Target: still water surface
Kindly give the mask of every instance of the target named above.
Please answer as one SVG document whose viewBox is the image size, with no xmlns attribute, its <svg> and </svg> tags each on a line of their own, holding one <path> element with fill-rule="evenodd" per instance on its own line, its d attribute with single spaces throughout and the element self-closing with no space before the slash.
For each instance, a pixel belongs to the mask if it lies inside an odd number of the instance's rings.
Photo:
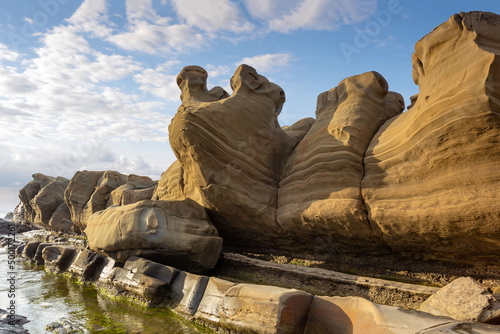
<svg viewBox="0 0 500 334">
<path fill-rule="evenodd" d="M 44 330 L 49 323 L 70 321 L 74 327 L 79 329 L 73 333 L 186 333 L 208 333 L 209 331 L 197 327 L 176 316 L 169 310 L 162 308 L 146 308 L 123 301 L 118 301 L 100 293 L 92 286 L 79 284 L 65 277 L 51 274 L 44 271 L 42 266 L 37 266 L 25 263 L 16 257 L 16 268 L 15 297 L 16 313 L 27 317 L 31 321 L 23 326 L 32 334 L 52 332 Z M 7 274 L 10 271 L 8 267 L 8 256 L 6 248 L 0 248 L 0 308 L 6 309 L 11 299 L 8 296 L 9 285 Z"/>
</svg>

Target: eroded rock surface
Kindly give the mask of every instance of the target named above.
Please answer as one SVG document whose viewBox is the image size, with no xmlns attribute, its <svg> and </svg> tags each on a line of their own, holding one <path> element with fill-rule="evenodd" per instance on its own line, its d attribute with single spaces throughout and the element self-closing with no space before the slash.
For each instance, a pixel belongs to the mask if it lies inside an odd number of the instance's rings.
<svg viewBox="0 0 500 334">
<path fill-rule="evenodd" d="M 150 178 L 146 176 L 141 176 L 132 174 L 127 177 L 126 183 L 118 187 L 111 192 L 107 203 L 107 207 L 115 205 L 125 205 L 134 203 L 138 202 L 142 200 L 147 200 L 151 199 L 158 183 L 154 181 Z"/>
<path fill-rule="evenodd" d="M 86 227 L 88 220 L 93 213 L 104 210 L 110 206 L 131 204 L 143 200 L 150 200 L 158 183 L 145 176 L 141 176 L 133 174 L 125 175 L 115 171 L 78 171 L 73 177 L 66 190 L 65 195 L 65 200 L 71 213 L 71 217 L 75 225 L 83 231 Z"/>
<path fill-rule="evenodd" d="M 187 67 L 178 77 L 182 103 L 169 128 L 170 143 L 178 159 L 162 177 L 152 198 L 166 200 L 190 198 L 206 208 L 214 225 L 229 244 L 240 250 L 257 249 L 265 253 L 275 249 L 303 254 L 347 252 L 377 255 L 395 254 L 425 259 L 465 262 L 472 264 L 495 263 L 500 246 L 500 197 L 500 139 L 500 16 L 490 13 L 472 12 L 455 15 L 417 43 L 413 61 L 415 83 L 420 86 L 420 93 L 411 97 L 410 109 L 403 113 L 404 99 L 397 93 L 389 91 L 386 80 L 375 71 L 343 79 L 336 88 L 319 95 L 315 120 L 302 120 L 290 127 L 280 128 L 276 119 L 284 100 L 284 92 L 248 66 L 241 65 L 230 80 L 234 92 L 229 97 L 206 89 L 206 72 L 196 67 Z M 318 238 L 328 238 L 332 242 L 318 243 Z"/>
<path fill-rule="evenodd" d="M 222 240 L 218 235 L 217 231 L 211 223 L 203 207 L 191 200 L 187 199 L 183 201 L 158 201 L 146 200 L 123 206 L 114 206 L 96 213 L 90 217 L 85 232 L 87 236 L 89 247 L 96 252 L 110 256 L 120 262 L 125 262 L 130 256 L 138 256 L 193 272 L 198 272 L 213 268 L 219 258 L 222 246 Z"/>
<path fill-rule="evenodd" d="M 126 183 L 127 176 L 114 171 L 78 171 L 72 178 L 65 192 L 64 199 L 71 213 L 71 218 L 75 225 L 82 231 L 85 229 L 89 217 L 94 213 L 106 208 L 109 198 L 111 192 L 118 187 Z"/>
<path fill-rule="evenodd" d="M 365 175 L 362 186 L 371 225 L 385 243 L 394 251 L 417 254 L 424 254 L 424 258 L 442 259 L 477 264 L 481 261 L 497 262 L 500 236 L 500 118 L 500 16 L 492 13 L 470 12 L 454 15 L 418 42 L 413 57 L 413 76 L 420 89 L 418 97 L 411 109 L 387 122 L 377 133 L 367 149 L 365 161 Z"/>
<path fill-rule="evenodd" d="M 218 95 L 207 94 L 206 83 L 206 72 L 199 67 L 195 73 L 189 68 L 185 69 L 179 74 L 178 82 L 181 89 L 183 102 L 169 127 L 170 143 L 179 161 L 160 181 L 160 187 L 172 183 L 172 190 L 158 192 L 159 198 L 166 200 L 178 198 L 182 188 L 184 196 L 192 199 L 207 208 L 210 216 L 222 237 L 227 236 L 227 242 L 243 242 L 249 244 L 260 244 L 265 239 L 283 232 L 276 221 L 277 193 L 282 169 L 297 142 L 297 133 L 293 136 L 287 134 L 279 125 L 277 119 L 285 99 L 283 90 L 260 75 L 250 66 L 240 65 L 231 79 L 232 95 L 218 100 Z"/>
<path fill-rule="evenodd" d="M 30 223 L 43 228 L 59 231 L 68 232 L 72 232 L 73 224 L 67 207 L 64 201 L 64 192 L 69 183 L 66 178 L 60 177 L 55 178 L 38 173 L 33 175 L 33 180 L 20 190 L 19 194 L 24 210 L 24 219 Z"/>
<path fill-rule="evenodd" d="M 238 284 L 229 289 L 225 294 L 219 311 L 220 317 L 220 322 L 222 326 L 236 332 L 249 333 L 288 333 L 292 334 L 299 333 L 303 333 L 306 324 L 308 313 L 313 296 L 307 292 L 291 289 L 286 289 L 272 286 L 243 284 Z"/>
<path fill-rule="evenodd" d="M 319 95 L 316 113 L 316 120 L 307 134 L 294 151 L 283 171 L 280 184 L 278 210 L 278 222 L 285 231 L 299 238 L 329 234 L 335 235 L 335 241 L 346 243 L 351 247 L 358 245 L 360 251 L 372 246 L 373 232 L 367 217 L 365 204 L 361 194 L 361 183 L 364 176 L 364 154 L 372 138 L 385 121 L 401 112 L 404 108 L 404 99 L 397 93 L 389 92 L 387 82 L 379 73 L 370 72 L 345 79 L 335 88 Z"/>
<path fill-rule="evenodd" d="M 474 321 L 486 323 L 500 324 L 500 302 L 492 295 L 485 290 L 477 281 L 470 277 L 462 277 L 445 286 L 430 297 L 420 306 L 420 310 L 434 315 L 443 316 L 447 316 L 457 320 L 466 321 Z"/>
</svg>

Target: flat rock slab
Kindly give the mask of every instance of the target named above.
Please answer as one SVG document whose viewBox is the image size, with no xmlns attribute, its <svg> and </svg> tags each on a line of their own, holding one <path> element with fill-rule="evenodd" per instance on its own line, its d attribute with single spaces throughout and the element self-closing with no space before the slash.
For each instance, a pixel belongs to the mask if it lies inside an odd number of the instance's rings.
<svg viewBox="0 0 500 334">
<path fill-rule="evenodd" d="M 411 334 L 420 333 L 419 330 L 453 322 L 451 318 L 433 316 L 422 312 L 407 310 L 395 307 L 376 304 L 360 297 L 314 297 L 309 313 L 305 334 L 322 333 L 381 334 Z"/>
<path fill-rule="evenodd" d="M 410 293 L 430 296 L 438 290 L 438 288 L 392 281 L 381 279 L 348 274 L 337 272 L 325 269 L 308 267 L 289 264 L 283 264 L 260 260 L 233 253 L 223 253 L 224 260 L 233 261 L 248 266 L 253 266 L 270 270 L 284 272 L 294 275 L 329 280 L 333 281 L 339 284 L 356 285 L 386 289 L 391 290 L 396 290 Z"/>
<path fill-rule="evenodd" d="M 313 296 L 305 292 L 293 289 L 287 289 L 271 286 L 244 284 L 238 284 L 228 290 L 225 295 L 220 310 L 220 323 L 222 327 L 232 330 L 238 333 L 303 333 L 306 324 L 308 312 Z"/>
<path fill-rule="evenodd" d="M 38 245 L 37 249 L 33 258 L 33 261 L 38 265 L 43 265 L 45 261 L 43 257 L 43 250 L 47 247 L 52 246 L 52 244 L 48 243 L 42 243 Z"/>
<path fill-rule="evenodd" d="M 77 254 L 75 259 L 71 265 L 68 271 L 73 274 L 85 280 L 94 280 L 98 274 L 99 276 L 103 266 L 103 262 L 105 257 L 89 250 L 86 249 L 81 251 Z"/>
<path fill-rule="evenodd" d="M 76 254 L 76 249 L 72 247 L 66 246 L 57 246 L 53 245 L 44 248 L 42 252 L 42 256 L 44 260 L 46 268 L 51 271 L 56 272 L 62 272 L 67 270 L 73 261 Z"/>
<path fill-rule="evenodd" d="M 26 258 L 27 259 L 32 260 L 34 259 L 38 246 L 42 243 L 38 241 L 31 241 L 27 243 L 22 252 L 22 257 Z"/>
<path fill-rule="evenodd" d="M 165 265 L 145 259 L 137 257 L 132 257 L 127 260 L 123 268 L 129 270 L 134 273 L 140 273 L 148 276 L 162 281 L 170 285 L 180 271 L 178 269 Z"/>
<path fill-rule="evenodd" d="M 491 326 L 479 324 L 475 322 L 456 322 L 452 323 L 446 324 L 423 330 L 418 332 L 418 334 L 487 334 L 500 333 L 500 329 L 496 326 Z"/>
<path fill-rule="evenodd" d="M 485 323 L 500 324 L 500 302 L 491 294 L 484 289 L 477 281 L 470 277 L 463 277 L 455 280 L 438 291 L 430 297 L 420 306 L 420 310 L 432 314 L 437 315 L 448 316 L 454 319 L 462 321 L 475 321 Z"/>
<path fill-rule="evenodd" d="M 339 333 L 360 334 L 433 334 L 447 333 L 466 334 L 500 333 L 500 328 L 471 322 L 458 322 L 448 317 L 436 316 L 423 312 L 402 309 L 397 307 L 375 304 L 363 298 L 355 297 L 314 297 L 310 309 L 306 328 L 303 334 L 335 334 Z"/>
<path fill-rule="evenodd" d="M 98 281 L 101 283 L 110 284 L 112 283 L 112 273 L 117 264 L 115 260 L 109 257 L 105 257 L 103 261 L 102 268 L 101 272 L 100 272 Z"/>
<path fill-rule="evenodd" d="M 23 252 L 26 246 L 26 243 L 22 243 L 18 245 L 15 251 L 16 256 L 21 257 L 23 256 Z"/>
<path fill-rule="evenodd" d="M 112 271 L 110 277 L 112 284 L 119 288 L 139 296 L 154 304 L 156 304 L 162 301 L 168 286 L 166 282 L 157 279 L 138 272 L 133 272 L 123 268 L 115 267 Z"/>
<path fill-rule="evenodd" d="M 195 314 L 201 301 L 208 283 L 209 279 L 207 276 L 203 276 L 192 274 L 187 272 L 181 271 L 174 280 L 169 291 L 168 298 L 176 312 L 191 317 Z"/>
<path fill-rule="evenodd" d="M 228 281 L 214 277 L 210 277 L 201 301 L 195 314 L 195 318 L 216 326 L 220 325 L 220 308 L 222 304 L 226 292 L 237 284 L 233 282 Z"/>
</svg>

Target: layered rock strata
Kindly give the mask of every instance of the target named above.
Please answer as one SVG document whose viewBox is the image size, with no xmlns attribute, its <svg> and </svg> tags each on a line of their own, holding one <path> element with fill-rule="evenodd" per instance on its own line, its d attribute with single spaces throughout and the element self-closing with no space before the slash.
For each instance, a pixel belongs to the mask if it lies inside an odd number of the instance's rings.
<svg viewBox="0 0 500 334">
<path fill-rule="evenodd" d="M 181 90 L 182 104 L 169 127 L 170 143 L 180 163 L 173 166 L 160 183 L 163 188 L 168 184 L 173 186 L 173 190 L 163 190 L 157 192 L 157 197 L 163 200 L 177 199 L 180 193 L 207 208 L 210 216 L 222 236 L 227 236 L 228 243 L 242 241 L 248 244 L 259 244 L 265 239 L 280 234 L 282 230 L 276 221 L 277 193 L 282 168 L 297 142 L 297 131 L 293 136 L 289 135 L 280 127 L 277 119 L 285 99 L 283 90 L 260 75 L 251 66 L 241 65 L 231 79 L 232 95 L 227 97 L 223 94 L 221 99 L 207 93 L 206 84 L 206 72 L 201 68 L 186 68 L 178 75 L 178 83 Z"/>
<path fill-rule="evenodd" d="M 420 89 L 418 98 L 411 109 L 387 122 L 377 133 L 367 149 L 365 161 L 365 176 L 362 183 L 362 187 L 371 226 L 390 249 L 409 254 L 419 254 L 426 259 L 441 259 L 478 264 L 482 262 L 495 262 L 500 246 L 500 119 L 500 16 L 491 13 L 471 12 L 454 15 L 417 43 L 413 57 L 413 76 Z"/>
<path fill-rule="evenodd" d="M 24 188 L 20 190 L 19 195 L 24 211 L 24 219 L 29 222 L 43 228 L 59 231 L 68 232 L 72 232 L 73 223 L 71 219 L 70 213 L 64 201 L 64 192 L 70 181 L 62 177 L 55 178 L 38 173 L 33 175 L 33 181 L 29 182 Z"/>
<path fill-rule="evenodd" d="M 427 313 L 403 309 L 396 307 L 377 304 L 358 297 L 337 297 L 315 296 L 303 291 L 272 286 L 237 283 L 192 274 L 140 258 L 130 258 L 122 268 L 116 265 L 113 260 L 101 256 L 85 249 L 71 260 L 65 262 L 60 272 L 66 272 L 81 280 L 98 285 L 102 289 L 112 291 L 115 296 L 125 296 L 140 300 L 148 305 L 161 305 L 170 304 L 175 306 L 174 310 L 184 317 L 200 320 L 223 331 L 281 334 L 290 333 L 351 333 L 355 334 L 376 333 L 384 334 L 443 333 L 474 333 L 481 334 L 498 333 L 498 326 L 485 325 L 469 321 L 457 321 L 447 317 L 434 316 Z M 61 246 L 45 246 L 43 253 L 45 265 L 62 264 L 60 256 L 68 252 L 75 253 L 76 249 L 57 249 Z M 32 250 L 41 245 L 31 242 L 26 246 Z"/>
<path fill-rule="evenodd" d="M 334 234 L 336 243 L 349 244 L 349 247 L 358 246 L 361 252 L 374 244 L 369 241 L 375 236 L 367 217 L 365 204 L 361 192 L 361 183 L 365 173 L 363 160 L 367 147 L 377 131 L 387 120 L 404 110 L 404 99 L 397 93 L 389 92 L 387 81 L 377 72 L 368 72 L 363 74 L 345 79 L 335 88 L 319 95 L 316 113 L 316 120 L 307 134 L 294 150 L 283 171 L 280 183 L 278 209 L 278 224 L 295 239 L 302 239 L 327 234 Z"/>
<path fill-rule="evenodd" d="M 78 171 L 74 175 L 65 191 L 64 199 L 71 213 L 71 218 L 75 225 L 82 231 L 85 229 L 89 217 L 94 213 L 103 210 L 107 207 L 111 192 L 127 182 L 127 176 L 114 171 Z"/>
<path fill-rule="evenodd" d="M 125 262 L 130 256 L 139 256 L 187 270 L 198 272 L 213 268 L 216 264 L 222 248 L 222 238 L 218 237 L 217 231 L 211 223 L 203 207 L 191 200 L 187 199 L 183 201 L 158 201 L 146 200 L 123 206 L 115 206 L 91 215 L 85 230 L 90 248 L 95 251 L 109 256 L 120 262 Z"/>
<path fill-rule="evenodd" d="M 385 79 L 374 71 L 344 79 L 335 88 L 319 96 L 315 120 L 302 120 L 290 127 L 279 128 L 277 117 L 284 101 L 284 92 L 247 65 L 239 66 L 231 80 L 232 94 L 228 97 L 217 88 L 208 92 L 206 87 L 206 71 L 197 67 L 186 67 L 178 77 L 182 103 L 169 128 L 170 143 L 178 159 L 163 175 L 153 197 L 162 200 L 190 198 L 206 208 L 214 225 L 229 244 L 239 250 L 293 252 L 303 255 L 346 252 L 379 255 L 395 254 L 412 257 L 475 264 L 496 263 L 496 255 L 500 249 L 500 213 L 498 205 L 500 190 L 500 102 L 500 16 L 491 13 L 472 12 L 455 15 L 417 43 L 413 61 L 415 83 L 420 86 L 420 94 L 412 96 L 410 108 L 403 114 L 404 100 L 398 93 L 389 91 Z M 316 242 L 322 237 L 329 242 Z"/>
</svg>

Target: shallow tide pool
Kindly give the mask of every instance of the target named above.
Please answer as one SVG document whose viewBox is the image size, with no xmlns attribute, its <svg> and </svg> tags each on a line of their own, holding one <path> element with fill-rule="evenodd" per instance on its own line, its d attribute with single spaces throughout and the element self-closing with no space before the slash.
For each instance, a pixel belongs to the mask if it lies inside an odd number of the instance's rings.
<svg viewBox="0 0 500 334">
<path fill-rule="evenodd" d="M 45 272 L 42 266 L 37 266 L 26 263 L 16 258 L 14 274 L 10 274 L 7 249 L 0 247 L 0 309 L 7 309 L 13 299 L 17 314 L 27 317 L 31 321 L 23 326 L 31 333 L 52 333 L 53 331 L 46 330 L 46 326 L 54 322 L 65 323 L 68 328 L 73 327 L 76 331 L 71 333 L 212 333 L 207 330 L 187 322 L 175 315 L 170 310 L 163 308 L 147 308 L 124 301 L 116 300 L 106 295 L 100 293 L 92 286 L 80 284 L 66 277 Z M 8 279 L 15 275 L 15 298 L 9 298 L 10 283 Z"/>
</svg>

